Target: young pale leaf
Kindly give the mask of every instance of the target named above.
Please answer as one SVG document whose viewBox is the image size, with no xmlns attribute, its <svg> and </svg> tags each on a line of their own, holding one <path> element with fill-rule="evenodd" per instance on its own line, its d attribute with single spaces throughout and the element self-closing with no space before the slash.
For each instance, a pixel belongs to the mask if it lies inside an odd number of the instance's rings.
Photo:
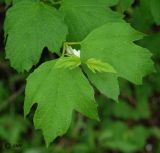
<svg viewBox="0 0 160 153">
<path fill-rule="evenodd" d="M 142 82 L 142 78 L 146 75 L 154 71 L 154 68 L 153 63 L 151 59 L 152 54 L 146 49 L 139 46 L 138 46 L 132 42 L 140 39 L 144 36 L 143 35 L 132 28 L 128 23 L 120 22 L 112 22 L 114 23 L 109 23 L 102 26 L 96 29 L 92 32 L 82 41 L 81 46 L 81 57 L 82 61 L 84 61 L 90 58 L 95 58 L 111 64 L 117 72 L 117 75 L 130 81 L 137 84 L 141 84 Z"/>
<path fill-rule="evenodd" d="M 55 68 L 66 68 L 73 69 L 81 65 L 81 62 L 79 57 L 75 56 L 71 56 L 67 57 L 63 57 L 57 60 L 56 65 L 55 63 Z"/>
<path fill-rule="evenodd" d="M 47 146 L 54 139 L 58 136 L 62 135 L 68 130 L 71 120 L 73 110 L 76 110 L 84 115 L 94 119 L 98 119 L 97 109 L 97 105 L 94 98 L 94 92 L 88 81 L 83 74 L 80 68 L 72 69 L 74 70 L 63 69 L 59 69 L 55 68 L 56 61 L 55 60 L 44 63 L 40 67 L 32 74 L 31 74 L 27 80 L 26 93 L 24 108 L 25 115 L 28 114 L 33 104 L 37 103 L 38 105 L 34 117 L 34 123 L 36 128 L 42 130 Z"/>
<path fill-rule="evenodd" d="M 24 1 L 16 3 L 13 7 L 10 8 L 7 12 L 5 23 L 5 35 L 7 36 L 8 35 L 7 39 L 6 48 L 6 58 L 10 60 L 13 67 L 20 72 L 22 72 L 26 69 L 28 71 L 32 66 L 33 65 L 37 63 L 44 47 L 48 47 L 49 50 L 53 52 L 58 52 L 62 44 L 62 43 L 65 39 L 67 32 L 67 28 L 63 22 L 63 15 L 62 15 L 54 8 L 44 4 L 43 2 L 39 2 L 29 1 L 24 0 Z M 61 29 L 60 31 L 57 29 Z"/>
<path fill-rule="evenodd" d="M 108 63 L 104 62 L 103 62 L 100 60 L 98 60 L 94 58 L 91 58 L 87 60 L 86 63 L 89 69 L 94 73 L 96 73 L 96 71 L 101 72 L 105 72 L 116 73 L 115 69 Z"/>
<path fill-rule="evenodd" d="M 80 41 L 84 39 L 92 30 L 104 24 L 112 21 L 116 21 L 121 19 L 121 15 L 117 13 L 112 11 L 109 7 L 118 3 L 119 0 L 74 0 L 66 0 L 62 2 L 60 10 L 64 12 L 65 16 L 65 20 L 69 28 L 69 34 L 68 39 L 71 41 Z"/>
</svg>

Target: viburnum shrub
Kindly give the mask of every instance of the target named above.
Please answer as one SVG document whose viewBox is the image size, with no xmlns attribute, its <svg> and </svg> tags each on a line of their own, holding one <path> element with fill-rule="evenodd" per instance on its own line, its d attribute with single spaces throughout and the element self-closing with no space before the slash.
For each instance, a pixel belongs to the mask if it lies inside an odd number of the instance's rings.
<svg viewBox="0 0 160 153">
<path fill-rule="evenodd" d="M 120 0 L 64 0 L 60 1 L 48 0 L 13 0 L 13 4 L 7 11 L 4 27 L 6 42 L 6 58 L 10 60 L 11 66 L 19 72 L 30 71 L 33 66 L 39 62 L 43 50 L 46 46 L 50 52 L 57 54 L 58 58 L 43 63 L 28 76 L 25 94 L 24 111 L 25 116 L 29 113 L 32 106 L 37 102 L 37 106 L 34 117 L 34 124 L 36 129 L 41 129 L 47 145 L 57 137 L 63 135 L 68 129 L 71 122 L 72 114 L 74 110 L 92 119 L 99 120 L 97 108 L 97 104 L 94 97 L 94 88 L 98 89 L 102 94 L 118 102 L 119 88 L 118 78 L 123 78 L 135 84 L 141 84 L 144 76 L 154 71 L 154 67 L 151 58 L 152 54 L 148 50 L 137 45 L 135 41 L 143 38 L 144 34 L 133 29 L 130 24 L 123 20 L 123 16 L 119 13 L 112 10 L 110 7 L 117 4 Z"/>
</svg>

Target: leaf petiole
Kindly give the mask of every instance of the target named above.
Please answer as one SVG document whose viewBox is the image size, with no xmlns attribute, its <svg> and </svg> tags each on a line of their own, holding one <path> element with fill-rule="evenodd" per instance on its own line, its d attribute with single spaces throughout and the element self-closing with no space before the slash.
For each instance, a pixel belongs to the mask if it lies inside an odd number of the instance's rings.
<svg viewBox="0 0 160 153">
<path fill-rule="evenodd" d="M 66 42 L 67 45 L 80 45 L 82 43 L 80 42 Z"/>
</svg>

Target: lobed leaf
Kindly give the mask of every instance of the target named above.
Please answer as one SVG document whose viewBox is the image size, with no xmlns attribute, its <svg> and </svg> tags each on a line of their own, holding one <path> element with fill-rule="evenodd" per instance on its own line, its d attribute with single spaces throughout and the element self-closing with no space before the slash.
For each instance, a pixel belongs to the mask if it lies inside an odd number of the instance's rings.
<svg viewBox="0 0 160 153">
<path fill-rule="evenodd" d="M 121 20 L 122 16 L 116 12 L 112 11 L 109 7 L 118 3 L 118 0 L 111 0 L 113 1 L 107 0 L 64 0 L 66 1 L 62 1 L 62 3 L 60 9 L 65 15 L 65 21 L 68 26 L 69 30 L 68 40 L 71 41 L 80 41 L 84 39 L 92 30 L 106 23 L 113 21 Z"/>
<path fill-rule="evenodd" d="M 5 28 L 5 35 L 7 36 L 8 35 L 7 39 L 6 48 L 6 58 L 10 60 L 12 67 L 14 67 L 17 71 L 22 72 L 25 70 L 28 71 L 34 65 L 38 62 L 44 47 L 48 47 L 49 50 L 53 52 L 58 53 L 62 44 L 66 37 L 67 32 L 67 28 L 63 21 L 64 16 L 60 13 L 54 8 L 45 4 L 42 2 L 27 1 L 23 1 L 17 3 L 7 11 L 4 28 Z M 61 30 L 58 29 L 61 28 Z"/>
<path fill-rule="evenodd" d="M 37 129 L 42 129 L 44 137 L 47 145 L 58 136 L 63 135 L 68 129 L 71 122 L 72 115 L 73 109 L 93 119 L 98 119 L 97 109 L 97 105 L 94 98 L 94 92 L 88 81 L 83 74 L 79 67 L 72 70 L 66 69 L 59 69 L 55 68 L 56 61 L 54 60 L 43 64 L 31 74 L 27 80 L 26 94 L 25 99 L 24 111 L 26 116 L 28 114 L 32 106 L 36 103 L 38 104 L 34 117 L 34 124 Z"/>
<path fill-rule="evenodd" d="M 82 61 L 86 60 L 90 58 L 94 58 L 99 59 L 110 64 L 117 72 L 118 76 L 126 79 L 136 84 L 141 84 L 142 82 L 142 78 L 146 75 L 154 71 L 153 61 L 151 59 L 152 54 L 146 49 L 139 46 L 133 43 L 133 42 L 142 38 L 143 36 L 144 35 L 139 32 L 138 32 L 132 28 L 129 24 L 122 22 L 113 22 L 104 25 L 96 29 L 92 32 L 82 41 L 81 46 L 81 55 Z"/>
</svg>

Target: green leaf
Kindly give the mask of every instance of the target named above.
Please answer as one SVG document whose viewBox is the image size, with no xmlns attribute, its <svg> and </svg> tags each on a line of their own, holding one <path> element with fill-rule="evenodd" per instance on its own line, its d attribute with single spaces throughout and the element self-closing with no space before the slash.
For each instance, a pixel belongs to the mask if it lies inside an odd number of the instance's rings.
<svg viewBox="0 0 160 153">
<path fill-rule="evenodd" d="M 150 129 L 151 135 L 152 135 L 159 139 L 160 141 L 160 128 L 156 127 L 154 127 Z"/>
<path fill-rule="evenodd" d="M 151 11 L 150 6 L 150 2 L 152 1 L 146 0 L 140 0 L 140 4 L 133 10 L 133 12 L 131 20 L 133 26 L 137 29 L 144 32 L 148 32 L 148 31 L 150 28 L 154 23 L 153 17 Z"/>
<path fill-rule="evenodd" d="M 47 145 L 54 139 L 58 136 L 62 135 L 68 130 L 71 120 L 73 109 L 91 118 L 98 120 L 97 107 L 94 97 L 94 92 L 88 81 L 83 74 L 79 67 L 73 70 L 63 69 L 59 69 L 55 68 L 56 61 L 54 60 L 45 63 L 40 66 L 33 74 L 31 74 L 27 80 L 26 95 L 25 100 L 24 111 L 26 116 L 28 114 L 33 104 L 37 103 L 38 105 L 35 113 L 34 120 L 35 127 L 42 130 L 46 141 Z"/>
<path fill-rule="evenodd" d="M 94 73 L 96 73 L 96 71 L 101 72 L 105 72 L 116 73 L 115 69 L 109 64 L 101 61 L 102 60 L 98 60 L 94 58 L 91 58 L 87 60 L 86 63 L 89 69 Z"/>
<path fill-rule="evenodd" d="M 7 6 L 10 5 L 10 4 L 12 0 L 0 0 L 0 5 L 2 3 L 3 5 L 3 3 L 7 5 Z"/>
<path fill-rule="evenodd" d="M 85 68 L 85 71 L 92 83 L 104 94 L 110 98 L 114 99 L 114 100 L 118 101 L 119 87 L 117 77 L 121 77 L 126 79 L 136 84 L 142 84 L 142 78 L 149 73 L 153 72 L 154 68 L 153 63 L 151 59 L 151 54 L 148 50 L 138 46 L 133 43 L 133 41 L 140 39 L 143 35 L 131 28 L 129 24 L 122 22 L 112 22 L 114 23 L 109 23 L 102 26 L 96 29 L 92 32 L 82 41 L 81 46 L 81 58 L 82 62 L 83 62 L 91 58 L 95 58 L 102 61 L 110 64 L 114 68 L 117 73 L 116 75 L 108 73 L 98 74 L 100 73 L 92 74 L 87 70 Z"/>
<path fill-rule="evenodd" d="M 116 12 L 113 12 L 109 7 L 118 3 L 118 0 L 86 0 L 66 0 L 62 2 L 60 10 L 64 12 L 65 16 L 65 20 L 69 28 L 69 32 L 68 39 L 71 41 L 80 41 L 84 39 L 92 30 L 104 24 L 109 22 L 114 21 L 120 20 L 122 16 Z"/>
<path fill-rule="evenodd" d="M 45 3 L 39 2 L 23 1 L 17 3 L 7 11 L 7 13 L 5 23 L 5 35 L 7 35 L 8 34 L 6 46 L 6 59 L 10 59 L 12 67 L 14 67 L 17 71 L 22 72 L 25 70 L 29 70 L 32 66 L 33 65 L 37 64 L 41 55 L 42 51 L 44 47 L 48 47 L 50 51 L 58 53 L 62 44 L 62 43 L 65 39 L 67 32 L 67 28 L 63 22 L 63 15 L 62 15 L 54 8 L 44 4 Z M 61 29 L 60 31 L 57 29 Z"/>
<path fill-rule="evenodd" d="M 136 152 L 143 149 L 145 146 L 146 141 L 150 133 L 149 134 L 149 130 L 142 126 L 135 126 L 131 128 L 130 128 L 125 124 L 122 122 L 117 122 L 113 121 L 115 122 L 113 123 L 108 124 L 107 130 L 101 131 L 99 138 L 99 142 L 104 148 L 118 150 L 124 153 L 131 153 Z M 137 136 L 139 136 L 138 140 L 137 137 Z"/>
<path fill-rule="evenodd" d="M 91 72 L 88 68 L 84 67 L 83 67 L 85 72 L 89 78 L 89 79 L 92 83 L 101 93 L 118 102 L 118 97 L 120 92 L 119 90 L 119 86 L 117 78 L 117 75 L 113 73 L 95 73 Z"/>
<path fill-rule="evenodd" d="M 110 64 L 102 62 L 99 60 L 92 58 L 90 59 L 88 59 L 86 63 L 88 67 L 87 69 L 87 67 L 83 65 L 83 68 L 85 72 L 89 78 L 89 79 L 95 87 L 97 87 L 98 90 L 102 92 L 101 93 L 116 101 L 118 101 L 119 89 L 119 87 L 117 77 L 115 73 L 117 72 L 115 70 Z M 97 73 L 96 71 L 97 69 Z"/>
<path fill-rule="evenodd" d="M 113 66 L 116 71 L 118 76 L 126 79 L 136 84 L 141 84 L 142 82 L 142 78 L 146 75 L 152 72 L 153 72 L 154 68 L 153 63 L 151 59 L 152 54 L 146 49 L 136 45 L 133 42 L 142 38 L 144 36 L 143 35 L 132 28 L 128 23 L 120 22 L 112 22 L 114 23 L 109 23 L 102 26 L 96 29 L 92 32 L 82 41 L 81 46 L 81 61 L 85 61 L 90 58 L 95 58 L 103 61 L 104 62 L 108 63 L 112 66 Z"/>
<path fill-rule="evenodd" d="M 120 0 L 119 2 L 119 6 L 118 6 L 120 10 L 122 13 L 130 7 L 134 1 L 135 0 Z"/>
<path fill-rule="evenodd" d="M 56 68 L 66 68 L 73 69 L 81 65 L 81 62 L 79 57 L 75 56 L 71 56 L 67 57 L 63 57 L 59 59 L 58 60 L 55 65 Z"/>
<path fill-rule="evenodd" d="M 155 59 L 156 57 L 158 59 L 160 56 L 160 31 L 159 33 L 155 33 L 155 34 L 148 35 L 142 39 L 143 40 L 137 41 L 139 42 L 137 43 L 143 47 L 147 48 L 148 49 L 153 53 Z"/>
<path fill-rule="evenodd" d="M 157 25 L 160 25 L 160 0 L 153 0 L 149 3 L 151 3 L 151 10 L 154 20 Z"/>
<path fill-rule="evenodd" d="M 2 116 L 1 114 L 0 123 L 0 135 L 1 139 L 5 140 L 9 143 L 13 145 L 18 142 L 20 141 L 21 135 L 22 133 L 26 132 L 28 123 L 27 121 L 23 119 L 23 117 L 12 115 Z"/>
</svg>

